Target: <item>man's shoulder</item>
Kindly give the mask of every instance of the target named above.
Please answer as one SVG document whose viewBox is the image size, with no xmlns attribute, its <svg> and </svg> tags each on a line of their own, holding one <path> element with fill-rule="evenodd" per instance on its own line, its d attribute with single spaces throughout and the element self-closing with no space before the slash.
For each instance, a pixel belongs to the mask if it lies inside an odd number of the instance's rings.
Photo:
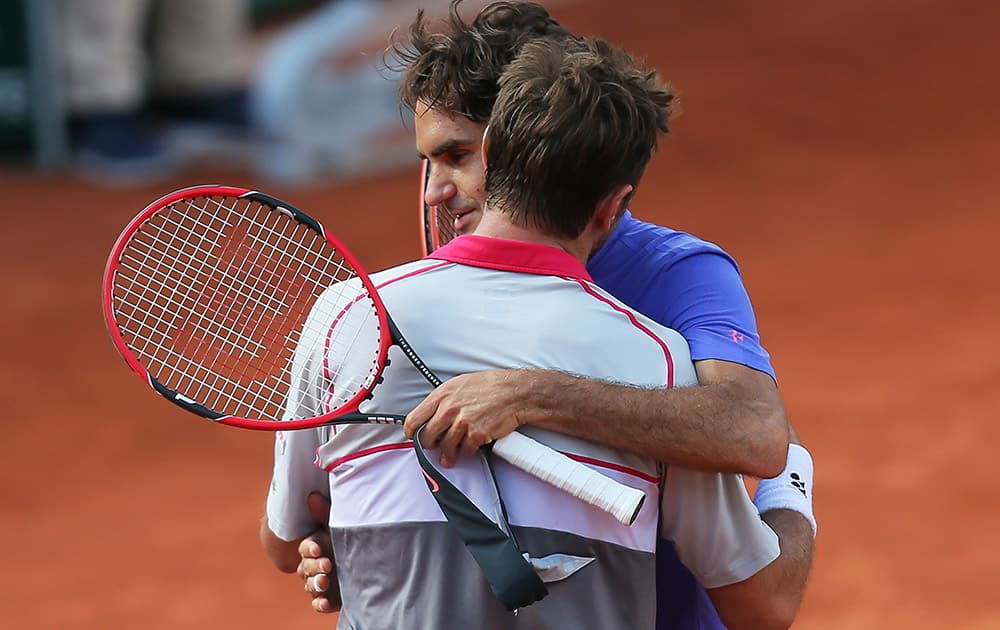
<svg viewBox="0 0 1000 630">
<path fill-rule="evenodd" d="M 641 220 L 628 213 L 622 220 L 609 245 L 616 245 L 622 248 L 657 255 L 658 257 L 678 259 L 701 253 L 711 253 L 731 258 L 729 254 L 719 245 L 691 233 Z"/>
<path fill-rule="evenodd" d="M 422 258 L 386 268 L 370 274 L 372 282 L 378 287 L 388 284 L 393 284 L 399 281 L 408 279 L 418 277 L 424 272 L 444 266 L 449 265 L 450 263 L 428 258 Z"/>
<path fill-rule="evenodd" d="M 599 284 L 610 282 L 612 278 L 644 284 L 652 277 L 667 274 L 680 262 L 689 260 L 691 264 L 713 264 L 721 259 L 738 270 L 735 260 L 719 245 L 687 232 L 637 219 L 630 213 L 626 213 L 607 242 L 588 262 L 588 269 Z M 628 277 L 620 277 L 624 269 L 628 270 Z M 605 287 L 614 289 L 613 284 Z"/>
</svg>

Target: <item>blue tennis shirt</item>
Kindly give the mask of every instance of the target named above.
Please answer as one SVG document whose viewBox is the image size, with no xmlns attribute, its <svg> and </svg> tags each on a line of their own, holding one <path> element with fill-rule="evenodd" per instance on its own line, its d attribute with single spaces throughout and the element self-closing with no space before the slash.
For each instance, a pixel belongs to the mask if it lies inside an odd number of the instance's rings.
<svg viewBox="0 0 1000 630">
<path fill-rule="evenodd" d="M 689 234 L 638 220 L 627 211 L 607 242 L 588 262 L 587 269 L 597 284 L 628 305 L 660 323 L 680 332 L 690 344 L 692 360 L 717 359 L 746 365 L 775 377 L 769 355 L 761 345 L 752 306 L 735 261 L 720 247 Z"/>
<path fill-rule="evenodd" d="M 683 232 L 641 221 L 626 211 L 610 238 L 588 262 L 587 269 L 596 283 L 629 306 L 658 322 L 681 333 L 690 345 L 692 360 L 718 359 L 745 365 L 775 377 L 768 353 L 761 345 L 752 306 L 735 261 L 721 247 Z M 657 630 L 704 630 L 725 628 L 706 592 L 680 561 L 671 542 L 660 539 L 657 549 Z"/>
</svg>

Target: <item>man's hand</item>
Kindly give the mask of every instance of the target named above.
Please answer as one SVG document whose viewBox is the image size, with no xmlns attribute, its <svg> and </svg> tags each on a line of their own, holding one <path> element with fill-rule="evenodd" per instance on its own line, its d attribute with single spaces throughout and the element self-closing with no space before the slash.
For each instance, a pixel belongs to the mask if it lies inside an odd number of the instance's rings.
<svg viewBox="0 0 1000 630">
<path fill-rule="evenodd" d="M 301 541 L 298 546 L 300 559 L 296 572 L 303 581 L 305 589 L 311 600 L 313 609 L 321 613 L 331 613 L 340 609 L 341 601 L 335 578 L 332 545 L 328 528 L 330 505 L 329 499 L 318 493 L 311 493 L 308 498 L 308 504 L 311 515 L 319 526 L 315 532 Z"/>
<path fill-rule="evenodd" d="M 522 394 L 527 390 L 527 383 L 534 378 L 534 373 L 526 370 L 490 370 L 482 372 L 460 375 L 439 386 L 408 414 L 404 426 L 405 434 L 411 438 L 420 426 L 426 424 L 421 434 L 421 444 L 426 448 L 441 447 L 440 465 L 447 467 L 454 465 L 459 454 L 472 455 L 481 447 L 507 435 L 524 423 L 525 414 L 530 407 Z"/>
</svg>

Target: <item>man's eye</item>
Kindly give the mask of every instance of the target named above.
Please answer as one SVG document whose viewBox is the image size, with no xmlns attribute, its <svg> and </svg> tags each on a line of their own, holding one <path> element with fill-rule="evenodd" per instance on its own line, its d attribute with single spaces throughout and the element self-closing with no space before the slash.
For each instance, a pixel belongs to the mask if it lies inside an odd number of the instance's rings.
<svg viewBox="0 0 1000 630">
<path fill-rule="evenodd" d="M 465 151 L 460 151 L 458 152 L 451 152 L 447 155 L 446 159 L 449 164 L 458 164 L 462 162 L 471 152 Z"/>
</svg>

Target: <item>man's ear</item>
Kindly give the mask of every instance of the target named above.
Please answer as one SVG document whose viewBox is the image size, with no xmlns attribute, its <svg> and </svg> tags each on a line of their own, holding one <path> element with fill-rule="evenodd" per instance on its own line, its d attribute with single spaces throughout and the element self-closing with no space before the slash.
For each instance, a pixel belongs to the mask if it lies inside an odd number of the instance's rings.
<svg viewBox="0 0 1000 630">
<path fill-rule="evenodd" d="M 610 232 L 614 227 L 623 214 L 634 190 L 633 185 L 625 184 L 613 189 L 599 204 L 593 217 L 594 227 L 602 234 Z"/>
<path fill-rule="evenodd" d="M 483 133 L 481 148 L 481 157 L 484 169 L 485 171 L 488 167 L 487 156 L 488 142 L 489 124 L 487 123 Z"/>
</svg>

